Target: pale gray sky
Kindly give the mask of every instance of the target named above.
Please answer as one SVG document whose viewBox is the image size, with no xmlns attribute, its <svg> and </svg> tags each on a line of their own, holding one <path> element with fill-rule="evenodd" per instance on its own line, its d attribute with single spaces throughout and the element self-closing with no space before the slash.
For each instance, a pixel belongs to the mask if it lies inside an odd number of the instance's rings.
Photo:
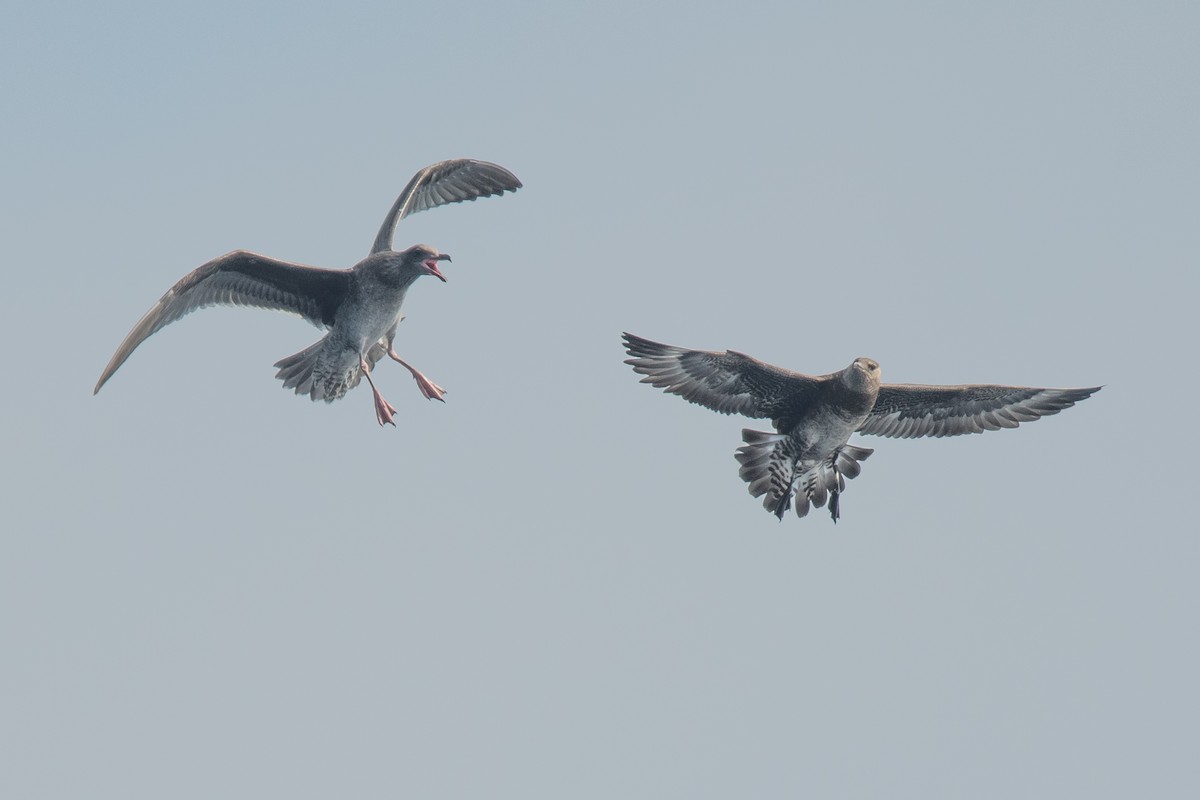
<svg viewBox="0 0 1200 800">
<path fill-rule="evenodd" d="M 180 8 L 148 3 L 15 5 L 0 28 L 0 180 L 8 285 L 3 301 L 9 389 L 0 399 L 4 492 L 0 568 L 0 796 L 18 798 L 265 798 L 1194 797 L 1200 790 L 1195 495 L 1194 425 L 1176 425 L 1178 397 L 1194 397 L 1200 160 L 1200 12 L 1190 3 L 662 3 L 420 3 L 253 5 L 217 1 Z M 719 416 L 642 385 L 622 361 L 621 330 L 692 348 L 734 348 L 803 372 L 829 373 L 862 354 L 879 360 L 886 381 L 1107 387 L 1082 405 L 1022 429 L 950 440 L 858 440 L 877 451 L 847 492 L 836 528 L 823 512 L 777 524 L 744 489 L 733 456 L 746 420 Z M 347 267 L 366 254 L 387 208 L 416 168 L 456 155 L 498 161 L 526 182 L 519 194 L 418 214 L 399 225 L 398 246 L 424 241 L 453 255 L 446 284 L 423 280 L 409 294 L 398 350 L 449 392 L 446 405 L 424 401 L 403 369 L 382 364 L 378 384 L 398 410 L 398 430 L 377 428 L 365 386 L 331 407 L 282 392 L 270 364 L 320 336 L 297 318 L 242 310 L 204 310 L 148 340 L 94 399 L 93 382 L 133 322 L 183 273 L 235 247 L 321 266 Z"/>
</svg>

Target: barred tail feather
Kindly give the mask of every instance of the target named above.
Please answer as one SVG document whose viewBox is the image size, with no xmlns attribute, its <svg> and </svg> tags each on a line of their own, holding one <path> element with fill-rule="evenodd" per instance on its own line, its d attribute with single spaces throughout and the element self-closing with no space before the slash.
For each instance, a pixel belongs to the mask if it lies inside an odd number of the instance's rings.
<svg viewBox="0 0 1200 800">
<path fill-rule="evenodd" d="M 794 481 L 795 462 L 794 445 L 787 435 L 743 429 L 742 433 L 745 444 L 737 450 L 735 456 L 740 464 L 739 476 L 749 484 L 748 490 L 753 497 L 764 496 L 763 506 L 781 520 L 791 504 L 792 488 Z"/>
<path fill-rule="evenodd" d="M 872 449 L 843 445 L 823 461 L 799 460 L 798 444 L 789 435 L 743 429 L 742 433 L 745 444 L 737 450 L 736 457 L 740 465 L 739 476 L 748 483 L 750 495 L 757 497 L 764 496 L 763 506 L 780 519 L 794 503 L 797 517 L 805 517 L 813 507 L 822 508 L 828 505 L 835 523 L 840 514 L 839 497 L 845 488 L 847 479 L 853 479 L 861 473 L 861 463 L 873 453 Z"/>
<path fill-rule="evenodd" d="M 799 517 L 807 513 L 809 503 L 818 508 L 823 507 L 828 502 L 831 516 L 835 523 L 840 516 L 840 495 L 845 489 L 847 479 L 853 479 L 861 473 L 860 462 L 865 460 L 873 453 L 872 449 L 855 447 L 847 444 L 838 449 L 831 457 L 806 472 L 800 479 L 797 491 L 797 510 Z M 802 503 L 804 507 L 804 513 L 800 513 Z"/>
<path fill-rule="evenodd" d="M 835 460 L 837 471 L 847 479 L 853 479 L 861 473 L 861 466 L 859 462 L 864 461 L 874 453 L 873 449 L 856 447 L 847 444 L 842 446 L 836 453 Z"/>
</svg>

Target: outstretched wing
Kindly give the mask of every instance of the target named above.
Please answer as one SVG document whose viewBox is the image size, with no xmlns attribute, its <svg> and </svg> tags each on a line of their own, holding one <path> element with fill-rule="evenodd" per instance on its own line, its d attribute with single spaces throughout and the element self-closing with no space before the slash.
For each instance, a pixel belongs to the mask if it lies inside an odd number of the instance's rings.
<svg viewBox="0 0 1200 800">
<path fill-rule="evenodd" d="M 816 397 L 822 380 L 782 369 L 734 351 L 698 351 L 654 342 L 624 332 L 625 347 L 631 358 L 624 361 L 645 377 L 641 380 L 723 414 L 739 414 L 755 418 L 776 418 L 799 411 Z"/>
<path fill-rule="evenodd" d="M 900 438 L 953 436 L 1016 427 L 1020 424 L 1054 414 L 1087 398 L 1102 388 L 1062 389 L 990 385 L 932 386 L 883 384 L 880 389 L 877 401 L 866 421 L 858 429 L 860 433 Z"/>
<path fill-rule="evenodd" d="M 510 171 L 496 164 L 470 159 L 451 159 L 421 169 L 411 180 L 397 199 L 383 222 L 372 248 L 371 253 L 383 252 L 391 249 L 394 230 L 398 222 L 410 214 L 450 203 L 456 203 L 501 194 L 521 188 L 523 184 Z"/>
<path fill-rule="evenodd" d="M 213 305 L 246 306 L 290 312 L 303 317 L 319 327 L 332 325 L 336 311 L 346 294 L 349 281 L 349 271 L 320 269 L 278 260 L 250 252 L 239 250 L 226 254 L 203 265 L 181 279 L 145 314 L 120 345 L 105 369 L 94 390 L 95 394 L 143 341 L 162 328 L 195 310 Z"/>
</svg>

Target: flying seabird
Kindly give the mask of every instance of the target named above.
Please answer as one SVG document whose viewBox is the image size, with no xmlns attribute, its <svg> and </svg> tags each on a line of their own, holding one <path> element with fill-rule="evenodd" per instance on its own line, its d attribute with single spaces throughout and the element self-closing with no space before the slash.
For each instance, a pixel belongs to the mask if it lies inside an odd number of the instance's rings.
<svg viewBox="0 0 1200 800">
<path fill-rule="evenodd" d="M 426 166 L 411 179 L 386 216 L 368 256 L 348 270 L 330 270 L 283 261 L 240 249 L 204 264 L 178 281 L 141 319 L 117 349 L 94 388 L 95 395 L 145 338 L 196 309 L 215 305 L 246 306 L 291 312 L 330 332 L 313 345 L 274 364 L 285 387 L 327 402 L 340 399 L 365 376 L 373 391 L 378 424 L 393 423 L 396 410 L 382 396 L 371 379 L 370 371 L 385 354 L 409 370 L 425 398 L 441 400 L 446 391 L 401 359 L 392 346 L 407 288 L 421 275 L 432 275 L 446 282 L 437 262 L 450 260 L 450 256 L 422 243 L 398 252 L 391 248 L 396 224 L 410 214 L 443 205 L 499 195 L 523 186 L 513 173 L 495 164 L 471 159 L 453 159 Z"/>
<path fill-rule="evenodd" d="M 990 385 L 934 386 L 880 383 L 880 365 L 870 358 L 857 358 L 845 370 L 818 377 L 779 368 L 735 351 L 698 351 L 662 344 L 624 333 L 627 361 L 645 382 L 721 413 L 773 420 L 774 433 L 743 429 L 744 445 L 737 450 L 740 477 L 748 483 L 751 496 L 764 496 L 764 507 L 781 519 L 794 500 L 798 517 L 827 502 L 834 522 L 840 517 L 839 496 L 873 450 L 847 444 L 852 432 L 900 438 L 949 436 L 1009 428 L 1056 413 L 1092 395 L 1101 388 L 1063 389 Z"/>
</svg>

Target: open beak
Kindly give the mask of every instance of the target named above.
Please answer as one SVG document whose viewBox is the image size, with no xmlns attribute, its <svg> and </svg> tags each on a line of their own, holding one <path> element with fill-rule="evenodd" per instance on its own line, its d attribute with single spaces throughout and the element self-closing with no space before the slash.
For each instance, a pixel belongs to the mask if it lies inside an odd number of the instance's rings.
<svg viewBox="0 0 1200 800">
<path fill-rule="evenodd" d="M 440 279 L 442 281 L 446 283 L 447 279 L 437 266 L 437 262 L 442 260 L 450 262 L 452 258 L 447 254 L 438 254 L 434 259 L 427 260 L 423 263 L 428 273 Z"/>
</svg>

